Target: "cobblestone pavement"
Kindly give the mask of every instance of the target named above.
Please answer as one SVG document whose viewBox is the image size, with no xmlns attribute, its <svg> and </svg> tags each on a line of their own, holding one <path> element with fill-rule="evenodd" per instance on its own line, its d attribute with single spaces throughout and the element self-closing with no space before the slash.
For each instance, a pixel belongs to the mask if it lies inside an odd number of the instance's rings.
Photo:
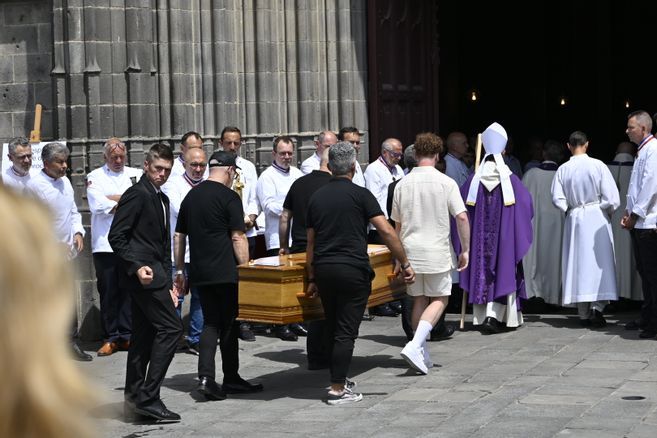
<svg viewBox="0 0 657 438">
<path fill-rule="evenodd" d="M 487 336 L 466 325 L 466 331 L 455 333 L 451 340 L 428 343 L 435 365 L 425 377 L 411 372 L 399 354 L 405 342 L 399 318 L 377 317 L 374 321 L 362 323 L 350 372 L 364 398 L 362 402 L 341 406 L 329 406 L 322 402 L 328 382 L 328 371 L 307 371 L 305 360 L 305 337 L 293 343 L 262 335 L 253 343 L 240 342 L 241 375 L 265 384 L 265 392 L 253 395 L 237 395 L 220 402 L 208 402 L 195 393 L 197 356 L 182 352 L 176 354 L 162 389 L 162 396 L 169 409 L 182 414 L 182 422 L 175 424 L 126 423 L 122 416 L 122 394 L 126 352 L 79 364 L 101 390 L 103 400 L 91 411 L 104 435 L 112 437 L 184 437 L 281 436 L 472 437 L 656 437 L 657 433 L 657 340 L 638 340 L 638 333 L 624 330 L 621 324 L 633 318 L 633 313 L 608 315 L 608 327 L 596 330 L 580 328 L 575 315 L 527 315 L 524 326 L 513 332 Z M 448 315 L 448 320 L 456 321 L 458 315 Z M 89 351 L 98 346 L 88 344 Z"/>
</svg>

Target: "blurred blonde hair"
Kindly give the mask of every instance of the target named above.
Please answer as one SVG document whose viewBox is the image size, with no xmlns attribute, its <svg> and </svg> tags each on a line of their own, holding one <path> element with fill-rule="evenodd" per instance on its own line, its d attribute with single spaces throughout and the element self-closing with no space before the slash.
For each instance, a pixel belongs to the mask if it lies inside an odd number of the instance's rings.
<svg viewBox="0 0 657 438">
<path fill-rule="evenodd" d="M 0 367 L 3 379 L 0 395 L 0 437 L 93 437 L 88 420 L 89 403 L 93 399 L 86 383 L 70 356 L 70 342 L 68 337 L 74 305 L 73 296 L 73 276 L 64 249 L 55 239 L 48 211 L 41 204 L 11 192 L 0 185 L 0 252 L 3 256 L 0 265 Z"/>
</svg>

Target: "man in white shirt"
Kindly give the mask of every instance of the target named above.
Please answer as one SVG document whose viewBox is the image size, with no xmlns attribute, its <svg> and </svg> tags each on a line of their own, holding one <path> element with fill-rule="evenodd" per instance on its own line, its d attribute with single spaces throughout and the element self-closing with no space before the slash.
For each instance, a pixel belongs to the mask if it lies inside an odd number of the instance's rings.
<svg viewBox="0 0 657 438">
<path fill-rule="evenodd" d="M 258 202 L 265 216 L 265 242 L 268 256 L 277 256 L 279 251 L 279 223 L 283 210 L 283 203 L 292 183 L 303 175 L 300 170 L 290 165 L 294 155 L 294 147 L 293 140 L 288 136 L 279 136 L 274 140 L 273 149 L 273 160 L 271 166 L 264 170 L 257 181 L 256 194 Z M 276 330 L 279 338 L 292 341 L 297 340 L 297 334 L 293 333 L 288 326 L 279 326 Z"/>
<path fill-rule="evenodd" d="M 180 148 L 180 153 L 174 161 L 173 167 L 171 171 L 170 179 L 175 176 L 181 175 L 185 173 L 184 163 L 186 154 L 189 149 L 196 148 L 203 148 L 203 139 L 199 133 L 192 131 L 189 132 L 185 133 L 181 139 Z M 208 178 L 208 171 L 207 168 L 204 174 L 204 178 Z"/>
<path fill-rule="evenodd" d="M 445 157 L 446 169 L 445 173 L 455 181 L 460 188 L 470 175 L 472 173 L 471 169 L 467 166 L 463 160 L 463 157 L 468 153 L 468 143 L 466 135 L 461 132 L 452 132 L 447 136 L 446 144 L 448 152 Z"/>
<path fill-rule="evenodd" d="M 172 266 L 175 266 L 173 241 L 181 203 L 190 190 L 206 179 L 204 175 L 207 168 L 207 159 L 205 151 L 201 148 L 196 147 L 187 149 L 184 159 L 184 174 L 170 177 L 162 187 L 162 191 L 169 197 L 170 227 L 172 256 Z M 186 338 L 187 350 L 190 354 L 199 355 L 199 344 L 204 321 L 199 290 L 195 287 L 190 288 L 191 297 L 189 315 L 189 323 L 188 334 Z M 187 242 L 184 260 L 185 266 L 184 273 L 186 279 L 189 275 L 190 254 L 189 243 Z M 182 306 L 184 299 L 184 294 L 179 294 L 178 298 L 179 304 L 176 309 L 178 315 L 182 316 Z"/>
<path fill-rule="evenodd" d="M 412 325 L 415 331 L 413 338 L 404 348 L 401 354 L 411 367 L 425 374 L 433 365 L 426 347 L 427 338 L 445 310 L 452 288 L 452 270 L 457 268 L 459 272 L 468 266 L 469 239 L 470 231 L 467 212 L 458 187 L 452 179 L 438 171 L 435 166 L 442 148 L 442 140 L 433 133 L 417 134 L 414 145 L 418 165 L 394 189 L 391 217 L 396 224 L 396 229 L 408 258 L 416 273 L 416 282 L 407 286 L 407 293 L 413 297 Z M 450 216 L 454 217 L 462 249 L 457 266 L 450 238 Z"/>
<path fill-rule="evenodd" d="M 5 186 L 13 188 L 22 193 L 32 175 L 37 172 L 31 170 L 32 162 L 32 148 L 27 138 L 23 137 L 15 137 L 10 140 L 8 144 L 8 159 L 12 162 L 12 166 L 8 167 L 2 174 L 1 181 Z"/>
<path fill-rule="evenodd" d="M 344 127 L 340 129 L 337 137 L 339 141 L 345 141 L 351 143 L 356 151 L 356 155 L 357 165 L 355 169 L 355 173 L 352 179 L 352 182 L 362 187 L 365 187 L 365 179 L 363 173 L 362 168 L 358 160 L 358 155 L 360 151 L 361 140 L 361 136 L 359 130 L 354 127 Z"/>
<path fill-rule="evenodd" d="M 118 260 L 108 241 L 108 236 L 118 201 L 123 193 L 140 179 L 144 170 L 125 166 L 127 154 L 126 145 L 117 138 L 110 138 L 104 145 L 103 154 L 105 164 L 89 173 L 87 177 L 87 196 L 91 217 L 91 246 L 100 300 L 100 312 L 104 343 L 97 352 L 98 356 L 108 356 L 119 350 L 128 351 L 131 334 L 131 301 L 127 291 L 118 286 Z"/>
<path fill-rule="evenodd" d="M 569 136 L 568 147 L 572 154 L 570 160 L 559 167 L 554 178 L 551 189 L 553 204 L 566 214 L 563 236 L 562 257 L 562 269 L 563 305 L 576 304 L 581 326 L 601 327 L 607 324 L 602 313 L 609 300 L 617 300 L 613 237 L 609 218 L 620 204 L 618 189 L 609 170 L 602 161 L 590 157 L 586 154 L 589 144 L 587 137 L 582 131 L 575 131 Z"/>
<path fill-rule="evenodd" d="M 381 144 L 381 155 L 374 161 L 368 165 L 364 174 L 366 188 L 374 195 L 387 220 L 388 216 L 387 211 L 388 186 L 395 180 L 400 179 L 404 176 L 403 170 L 398 164 L 403 154 L 403 145 L 398 139 L 392 138 L 388 138 Z M 372 307 L 369 311 L 371 315 L 394 317 L 401 312 L 401 304 L 398 300 L 391 304 L 384 304 Z M 377 244 L 383 243 L 378 234 L 377 230 L 370 223 L 368 235 L 368 243 Z"/>
<path fill-rule="evenodd" d="M 256 187 L 258 179 L 257 173 L 254 163 L 240 156 L 240 150 L 243 143 L 240 129 L 232 126 L 223 127 L 220 140 L 220 145 L 224 151 L 230 152 L 236 155 L 237 175 L 237 179 L 234 180 L 231 188 L 238 193 L 241 199 L 244 212 L 245 232 L 248 241 L 249 251 L 249 259 L 254 259 L 257 232 L 256 219 L 259 213 L 256 195 Z M 250 342 L 255 341 L 255 336 L 248 322 L 242 321 L 239 327 L 239 338 L 245 341 Z"/>
<path fill-rule="evenodd" d="M 638 145 L 638 154 L 632 170 L 627 197 L 627 203 L 625 213 L 620 223 L 623 227 L 630 230 L 635 251 L 637 267 L 641 276 L 644 301 L 642 306 L 640 320 L 631 322 L 626 325 L 627 329 L 641 329 L 640 338 L 654 338 L 657 334 L 657 270 L 655 266 L 657 262 L 657 204 L 655 200 L 657 193 L 657 141 L 651 133 L 652 127 L 652 121 L 649 114 L 644 111 L 635 111 L 628 116 L 626 133 L 631 141 Z"/>
<path fill-rule="evenodd" d="M 83 240 L 85 233 L 79 212 L 75 203 L 73 188 L 69 180 L 66 176 L 67 162 L 70 152 L 65 145 L 54 142 L 45 145 L 42 150 L 42 160 L 45 167 L 29 180 L 24 192 L 42 201 L 50 210 L 52 214 L 54 231 L 57 239 L 69 249 L 69 259 L 75 258 L 84 248 Z M 71 340 L 72 352 L 76 360 L 87 361 L 93 360 L 90 355 L 81 350 L 75 339 L 78 333 L 77 322 L 73 321 Z"/>
<path fill-rule="evenodd" d="M 308 174 L 315 170 L 319 170 L 320 168 L 321 158 L 324 150 L 329 147 L 337 143 L 337 136 L 331 131 L 326 130 L 320 133 L 315 141 L 316 147 L 316 152 L 304 161 L 303 162 L 300 169 L 303 174 Z"/>
</svg>

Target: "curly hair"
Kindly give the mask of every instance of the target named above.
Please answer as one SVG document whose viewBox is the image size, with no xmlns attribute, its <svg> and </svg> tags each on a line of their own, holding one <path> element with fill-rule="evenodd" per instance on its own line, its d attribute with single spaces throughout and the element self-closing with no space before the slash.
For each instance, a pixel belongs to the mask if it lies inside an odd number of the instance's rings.
<svg viewBox="0 0 657 438">
<path fill-rule="evenodd" d="M 441 138 L 437 135 L 433 133 L 427 132 L 417 134 L 414 145 L 415 147 L 415 153 L 416 157 L 431 157 L 437 154 L 442 153 L 443 149 L 443 142 Z"/>
</svg>

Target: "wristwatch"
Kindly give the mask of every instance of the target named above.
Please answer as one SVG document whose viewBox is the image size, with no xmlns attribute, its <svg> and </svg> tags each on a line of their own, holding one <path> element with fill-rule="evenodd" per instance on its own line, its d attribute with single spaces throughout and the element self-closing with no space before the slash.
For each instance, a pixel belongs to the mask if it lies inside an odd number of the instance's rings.
<svg viewBox="0 0 657 438">
<path fill-rule="evenodd" d="M 409 268 L 411 265 L 410 261 L 409 263 L 408 261 L 405 265 L 401 265 L 401 269 L 405 270 Z"/>
</svg>

